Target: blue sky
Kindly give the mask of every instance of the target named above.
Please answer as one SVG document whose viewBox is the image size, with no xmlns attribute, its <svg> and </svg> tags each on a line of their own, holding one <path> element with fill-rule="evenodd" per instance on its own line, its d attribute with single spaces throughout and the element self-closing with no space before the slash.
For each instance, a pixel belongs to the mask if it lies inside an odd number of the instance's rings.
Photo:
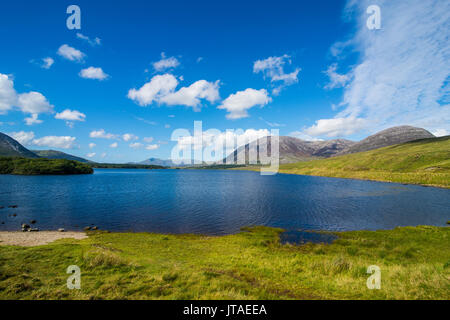
<svg viewBox="0 0 450 320">
<path fill-rule="evenodd" d="M 31 149 L 54 149 L 104 162 L 141 161 L 149 157 L 168 158 L 176 142 L 170 141 L 171 133 L 178 128 L 193 130 L 194 120 L 203 121 L 203 128 L 254 130 L 255 135 L 264 135 L 272 128 L 280 129 L 280 135 L 291 135 L 305 139 L 360 138 L 390 126 L 408 124 L 424 127 L 438 135 L 450 134 L 449 85 L 449 1 L 411 1 L 406 5 L 389 1 L 335 1 L 173 1 L 169 3 L 144 1 L 28 1 L 2 2 L 0 12 L 0 131 L 11 135 Z M 66 26 L 67 6 L 77 4 L 81 10 L 81 30 L 69 30 Z M 381 9 L 381 29 L 367 29 L 367 6 L 377 4 Z"/>
</svg>

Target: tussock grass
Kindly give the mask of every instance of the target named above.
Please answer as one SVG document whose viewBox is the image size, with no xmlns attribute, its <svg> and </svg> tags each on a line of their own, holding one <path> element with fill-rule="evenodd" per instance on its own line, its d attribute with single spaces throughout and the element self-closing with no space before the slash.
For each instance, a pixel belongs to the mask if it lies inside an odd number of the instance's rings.
<svg viewBox="0 0 450 320">
<path fill-rule="evenodd" d="M 145 233 L 93 233 L 86 239 L 80 241 L 64 239 L 48 245 L 35 247 L 0 246 L 0 299 L 7 299 L 446 299 L 450 298 L 450 227 L 399 227 L 394 230 L 339 232 L 339 239 L 331 244 L 282 245 L 279 241 L 280 229 L 262 227 L 246 228 L 239 234 L 219 237 L 211 237 L 192 235 L 165 235 Z M 82 290 L 67 290 L 66 285 L 66 267 L 75 264 L 82 269 Z M 377 265 L 381 268 L 382 276 L 381 290 L 370 290 L 366 288 L 367 267 L 371 265 Z"/>
</svg>

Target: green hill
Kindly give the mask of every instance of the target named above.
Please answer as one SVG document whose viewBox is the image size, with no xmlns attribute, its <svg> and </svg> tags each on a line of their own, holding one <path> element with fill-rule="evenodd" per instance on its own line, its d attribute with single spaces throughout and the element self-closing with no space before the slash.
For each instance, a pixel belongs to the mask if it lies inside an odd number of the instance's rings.
<svg viewBox="0 0 450 320">
<path fill-rule="evenodd" d="M 40 157 L 44 158 L 53 159 L 61 159 L 72 160 L 82 162 L 91 162 L 87 160 L 86 159 L 69 154 L 60 151 L 50 150 L 30 150 L 34 153 Z"/>
<path fill-rule="evenodd" d="M 7 135 L 0 132 L 0 156 L 20 157 L 33 158 L 38 158 L 38 156 L 29 150 L 22 146 L 19 142 Z"/>
<path fill-rule="evenodd" d="M 437 186 L 450 188 L 450 136 L 445 137 L 425 139 L 410 142 L 391 146 L 369 151 L 351 154 L 325 159 L 281 165 L 279 172 L 284 173 L 333 177 L 362 179 L 393 182 L 412 184 L 417 184 Z"/>
</svg>

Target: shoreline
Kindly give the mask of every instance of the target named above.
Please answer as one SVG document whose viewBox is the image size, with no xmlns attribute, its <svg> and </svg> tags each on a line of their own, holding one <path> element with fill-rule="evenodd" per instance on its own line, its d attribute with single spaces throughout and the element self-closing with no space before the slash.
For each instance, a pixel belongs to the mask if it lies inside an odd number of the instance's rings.
<svg viewBox="0 0 450 320">
<path fill-rule="evenodd" d="M 56 231 L 43 231 L 33 232 L 11 231 L 0 231 L 0 246 L 12 246 L 31 247 L 49 244 L 57 240 L 64 239 L 71 239 L 80 240 L 88 238 L 87 234 L 85 232 L 69 231 L 62 232 Z"/>
</svg>

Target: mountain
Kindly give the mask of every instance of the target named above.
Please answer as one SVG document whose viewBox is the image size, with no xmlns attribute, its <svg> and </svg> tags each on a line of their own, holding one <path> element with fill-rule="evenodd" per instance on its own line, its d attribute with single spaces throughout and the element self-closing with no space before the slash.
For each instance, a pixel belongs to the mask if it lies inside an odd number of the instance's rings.
<svg viewBox="0 0 450 320">
<path fill-rule="evenodd" d="M 440 186 L 450 188 L 450 135 L 445 137 L 422 139 L 372 150 L 332 157 L 324 159 L 280 165 L 279 172 L 284 173 L 319 176 L 385 181 Z"/>
<path fill-rule="evenodd" d="M 344 154 L 349 154 L 358 152 L 362 152 L 398 144 L 405 143 L 411 141 L 422 139 L 434 138 L 435 136 L 428 131 L 424 129 L 410 126 L 400 126 L 396 127 L 393 127 L 379 132 L 366 138 L 361 141 L 356 143 L 344 150 L 337 154 L 339 155 Z"/>
<path fill-rule="evenodd" d="M 166 160 L 155 158 L 149 158 L 149 159 L 139 162 L 136 164 L 149 165 L 156 165 L 160 166 L 169 167 L 175 166 L 175 164 L 170 160 Z"/>
<path fill-rule="evenodd" d="M 358 142 L 343 139 L 339 139 L 324 141 L 305 141 L 297 138 L 284 136 L 279 136 L 279 158 L 281 164 L 286 164 L 323 158 L 327 158 L 345 154 L 349 154 L 366 151 L 422 139 L 434 138 L 435 136 L 425 129 L 408 126 L 398 126 L 381 131 Z M 266 155 L 268 147 L 270 151 L 271 139 L 269 136 L 267 146 L 263 138 L 238 148 L 219 163 L 236 163 L 237 159 L 243 159 L 245 153 L 246 164 L 249 164 L 249 150 L 256 150 L 256 154 L 251 154 L 254 160 L 258 154 Z"/>
<path fill-rule="evenodd" d="M 352 146 L 355 142 L 348 140 L 340 139 L 325 141 L 305 141 L 294 137 L 284 136 L 279 136 L 279 153 L 280 163 L 292 163 L 326 157 L 332 156 Z M 249 150 L 256 150 L 258 155 L 260 153 L 267 155 L 267 148 L 271 149 L 271 137 L 268 137 L 266 145 L 265 139 L 259 139 L 237 149 L 224 160 L 225 163 L 230 162 L 235 162 L 239 159 L 243 158 L 245 153 L 246 164 L 249 162 Z M 256 154 L 250 154 L 255 158 L 256 158 Z"/>
<path fill-rule="evenodd" d="M 90 162 L 92 162 L 83 158 L 72 155 L 62 152 L 54 150 L 32 150 L 32 152 L 39 156 L 39 157 L 51 159 L 60 159 L 73 160 L 85 163 Z"/>
<path fill-rule="evenodd" d="M 24 157 L 29 158 L 38 158 L 38 156 L 34 153 L 24 147 L 17 141 L 7 135 L 0 133 L 0 156 Z"/>
</svg>

